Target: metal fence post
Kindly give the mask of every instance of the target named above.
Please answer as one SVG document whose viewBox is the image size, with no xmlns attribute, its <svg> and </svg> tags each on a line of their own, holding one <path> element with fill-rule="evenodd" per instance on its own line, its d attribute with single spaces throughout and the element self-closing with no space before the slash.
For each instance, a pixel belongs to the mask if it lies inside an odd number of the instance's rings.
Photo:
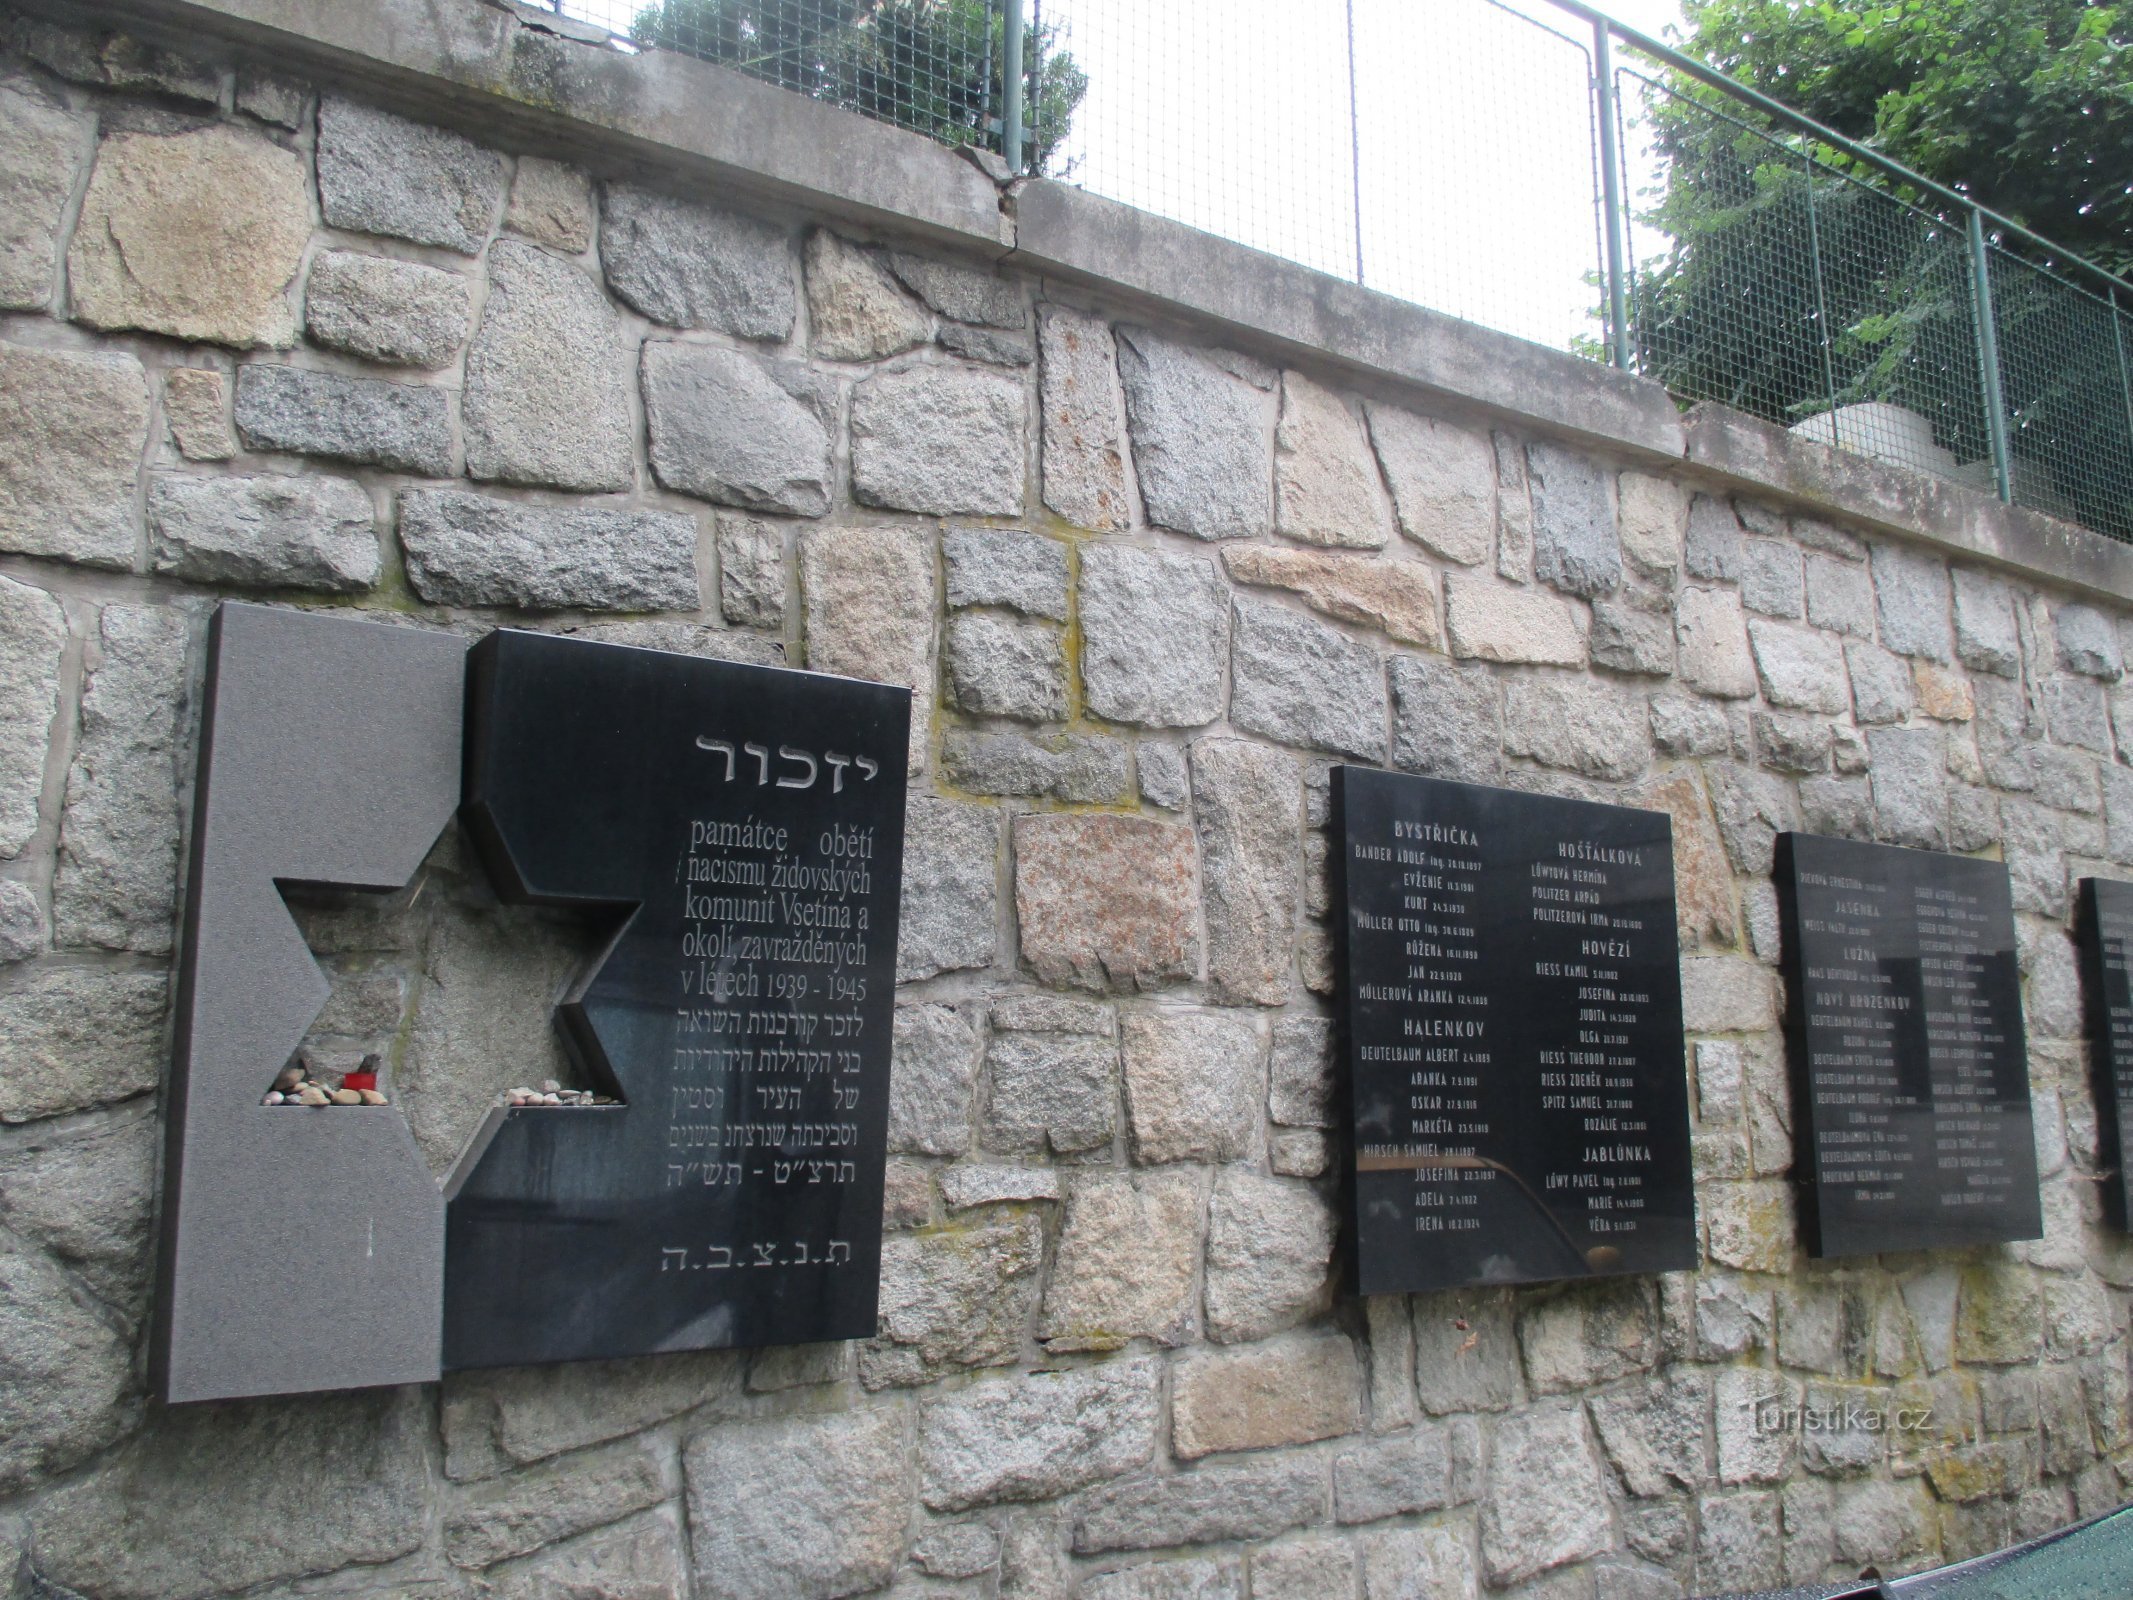
<svg viewBox="0 0 2133 1600">
<path fill-rule="evenodd" d="M 1602 196 L 1607 285 L 1610 353 L 1613 366 L 1626 369 L 1631 366 L 1626 277 L 1626 242 L 1623 235 L 1623 210 L 1610 25 L 1604 17 L 1594 18 L 1594 82 Z"/>
<path fill-rule="evenodd" d="M 2133 366 L 2129 361 L 2123 314 L 2116 287 L 2112 286 L 2108 292 L 2121 385 L 2121 395 L 2127 415 L 2129 445 L 2133 445 Z"/>
<path fill-rule="evenodd" d="M 1024 102 L 1023 59 L 1024 27 L 1023 0 L 1004 0 L 1002 155 L 1009 170 L 1018 173 L 1022 170 L 1024 153 Z"/>
<path fill-rule="evenodd" d="M 1990 445 L 1999 496 L 2003 502 L 2013 502 L 2012 468 L 1986 235 L 1981 211 L 1972 206 L 1967 213 L 1979 355 Z"/>
</svg>

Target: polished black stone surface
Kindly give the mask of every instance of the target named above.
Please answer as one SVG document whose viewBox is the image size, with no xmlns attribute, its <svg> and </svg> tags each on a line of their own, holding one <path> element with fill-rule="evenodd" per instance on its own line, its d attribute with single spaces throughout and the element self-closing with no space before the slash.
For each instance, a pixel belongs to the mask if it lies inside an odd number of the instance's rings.
<svg viewBox="0 0 2133 1600">
<path fill-rule="evenodd" d="M 458 1368 L 713 1347 L 849 1339 L 874 1333 L 910 698 L 904 689 L 508 630 L 485 639 L 470 655 L 463 819 L 506 899 L 587 909 L 613 921 L 614 941 L 558 1006 L 557 1022 L 592 1085 L 627 1102 L 614 1108 L 498 1108 L 448 1187 L 444 1366 Z"/>
<path fill-rule="evenodd" d="M 2032 1238 L 2042 1231 L 2008 871 L 2000 862 L 1790 833 L 1779 839 L 1777 877 L 1782 917 L 1802 1236 L 1814 1256 L 1829 1257 Z"/>
<path fill-rule="evenodd" d="M 2081 880 L 2078 922 L 2091 1067 L 2098 1111 L 2099 1161 L 2106 1210 L 2114 1226 L 2126 1231 L 2133 1216 L 2133 1196 L 2125 1168 L 2125 1152 L 2133 1146 L 2133 1047 L 2133 884 L 2093 878 Z"/>
<path fill-rule="evenodd" d="M 1352 1279 L 1360 1294 L 1692 1269 L 1697 1258 L 1669 816 L 1342 766 L 1333 773 L 1342 1028 L 1352 1126 Z"/>
</svg>

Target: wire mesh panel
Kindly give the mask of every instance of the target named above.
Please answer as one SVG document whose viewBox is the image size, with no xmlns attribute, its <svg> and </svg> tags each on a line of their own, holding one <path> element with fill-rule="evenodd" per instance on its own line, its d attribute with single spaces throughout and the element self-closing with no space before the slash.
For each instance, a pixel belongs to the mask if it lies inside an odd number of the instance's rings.
<svg viewBox="0 0 2133 1600">
<path fill-rule="evenodd" d="M 1396 0 L 1356 4 L 1363 279 L 1369 286 L 1501 331 L 1596 357 L 1604 352 L 1604 290 L 1590 31 L 1577 35 L 1493 0 L 1420 6 Z M 1556 18 L 1551 7 L 1526 8 Z"/>
<path fill-rule="evenodd" d="M 640 46 L 692 55 L 790 90 L 956 145 L 997 146 L 1004 18 L 1000 0 L 553 0 L 560 13 L 608 29 Z"/>
<path fill-rule="evenodd" d="M 1055 36 L 1046 48 L 1068 51 L 1087 78 L 1087 91 L 1067 131 L 1056 174 L 1098 193 L 1326 271 L 1352 277 L 1355 233 L 1346 34 L 1342 7 L 1280 0 L 1045 0 L 1039 16 Z"/>
<path fill-rule="evenodd" d="M 1415 5 L 1403 0 L 1297 5 L 1288 0 L 1032 0 L 1033 14 L 1055 31 L 1044 48 L 1070 51 L 1088 86 L 1054 163 L 1054 173 L 1102 194 L 1466 319 L 1552 345 L 1598 350 L 1598 228 L 1587 46 L 1491 0 Z"/>
<path fill-rule="evenodd" d="M 1631 312 L 1639 366 L 1683 399 L 1715 399 L 1785 425 L 1806 437 L 1990 489 L 1993 485 L 1965 236 L 1961 231 L 1823 160 L 1812 142 L 1776 131 L 1747 111 L 1630 68 L 1618 73 L 1626 162 L 1640 157 L 1653 177 L 1638 196 Z"/>
<path fill-rule="evenodd" d="M 2111 302 L 2051 270 L 2025 261 L 1994 245 L 1988 248 L 2002 385 L 2008 425 L 2010 474 L 2014 501 L 2121 538 L 2133 538 L 2133 387 L 2126 364 L 2133 348 L 2133 329 Z"/>
</svg>

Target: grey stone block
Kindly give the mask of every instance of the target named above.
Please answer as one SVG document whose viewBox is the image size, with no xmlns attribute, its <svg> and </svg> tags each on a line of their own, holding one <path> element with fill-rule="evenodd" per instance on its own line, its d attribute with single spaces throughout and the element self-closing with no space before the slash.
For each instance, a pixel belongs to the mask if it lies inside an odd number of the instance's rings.
<svg viewBox="0 0 2133 1600">
<path fill-rule="evenodd" d="M 1814 719 L 1757 710 L 1752 718 L 1758 752 L 1763 764 L 1773 770 L 1794 773 L 1812 773 L 1828 770 L 1834 733 L 1828 723 Z"/>
<path fill-rule="evenodd" d="M 1224 666 L 1230 644 L 1228 593 L 1210 563 L 1190 556 L 1092 545 L 1083 551 L 1080 580 L 1080 615 L 1083 639 L 1082 673 L 1089 710 L 1109 720 L 1153 726 L 1196 726 L 1221 715 Z"/>
<path fill-rule="evenodd" d="M 903 1005 L 896 1010 L 891 1070 L 888 1145 L 891 1154 L 957 1156 L 969 1149 L 971 1115 L 979 1054 L 978 1037 L 963 1016 L 948 1005 Z"/>
<path fill-rule="evenodd" d="M 649 340 L 643 348 L 641 374 L 652 470 L 664 486 L 716 502 L 817 518 L 829 509 L 832 479 L 830 424 L 834 417 L 835 387 L 797 364 L 761 362 L 747 353 L 715 346 Z"/>
<path fill-rule="evenodd" d="M 31 967 L 0 998 L 0 1122 L 16 1123 L 85 1110 L 153 1091 L 159 1078 L 170 985 L 162 972 L 121 972 L 69 967 Z"/>
<path fill-rule="evenodd" d="M 0 431 L 0 549 L 120 570 L 131 567 L 136 556 L 135 486 L 148 426 L 147 372 L 134 356 L 120 351 L 47 350 L 0 343 L 0 394 L 6 394 L 15 424 Z"/>
<path fill-rule="evenodd" d="M 1675 659 L 1675 626 L 1671 610 L 1662 599 L 1627 595 L 1594 601 L 1589 641 L 1593 664 L 1629 674 L 1665 677 L 1673 674 Z"/>
<path fill-rule="evenodd" d="M 1602 1551 L 1610 1541 L 1606 1491 L 1582 1407 L 1533 1407 L 1506 1417 L 1497 1430 L 1488 1497 L 1483 1502 L 1481 1522 L 1482 1555 L 1490 1584 L 1502 1587 Z"/>
<path fill-rule="evenodd" d="M 1797 548 L 1781 540 L 1756 538 L 1745 541 L 1740 583 L 1742 600 L 1748 610 L 1775 617 L 1797 619 L 1803 615 L 1802 574 L 1801 555 Z"/>
<path fill-rule="evenodd" d="M 1309 1185 L 1273 1178 L 1241 1165 L 1222 1168 L 1215 1176 L 1210 1199 L 1205 1295 L 1208 1336 L 1223 1343 L 1256 1340 L 1309 1319 L 1330 1303 L 1334 1286 L 1329 1268 L 1337 1227 L 1333 1207 Z"/>
<path fill-rule="evenodd" d="M 1861 639 L 1872 640 L 1875 629 L 1875 605 L 1870 571 L 1861 563 L 1831 558 L 1822 554 L 1809 554 L 1805 560 L 1805 602 L 1807 619 L 1816 626 Z"/>
<path fill-rule="evenodd" d="M 979 269 L 899 251 L 888 253 L 889 266 L 899 279 L 938 313 L 961 322 L 1005 329 L 1023 329 L 1029 320 L 1026 293 L 1020 286 Z"/>
<path fill-rule="evenodd" d="M 1749 631 L 1763 694 L 1772 705 L 1814 712 L 1834 713 L 1843 711 L 1852 702 L 1845 648 L 1835 636 L 1758 617 L 1749 621 Z"/>
<path fill-rule="evenodd" d="M 1148 803 L 1173 811 L 1182 810 L 1189 801 L 1190 793 L 1185 753 L 1172 745 L 1143 742 L 1135 747 L 1141 795 Z"/>
<path fill-rule="evenodd" d="M 1146 1462 L 1153 1453 L 1160 1410 L 1161 1365 L 1155 1358 L 1122 1358 L 1091 1367 L 990 1379 L 931 1400 L 920 1414 L 921 1500 L 936 1511 L 957 1511 L 985 1504 L 1050 1498 L 1120 1474 Z"/>
<path fill-rule="evenodd" d="M 905 1234 L 884 1239 L 877 1338 L 859 1348 L 858 1367 L 861 1383 L 869 1390 L 923 1384 L 961 1368 L 1010 1365 L 1019 1356 L 1041 1284 L 1039 1269 L 1044 1257 L 1044 1225 L 1039 1217 L 1022 1213 L 987 1223 L 967 1218 L 956 1228 Z"/>
<path fill-rule="evenodd" d="M 634 482 L 634 423 L 630 408 L 628 359 L 617 318 L 596 285 L 577 265 L 533 246 L 509 240 L 494 244 L 488 255 L 489 295 L 466 361 L 466 388 L 461 402 L 469 477 L 584 491 L 627 489 Z"/>
<path fill-rule="evenodd" d="M 628 611 L 695 610 L 702 603 L 695 564 L 696 530 L 694 519 L 674 513 L 590 505 L 554 506 L 505 501 L 466 491 L 424 490 L 401 495 L 399 529 L 411 586 L 427 601 L 449 605 Z"/>
<path fill-rule="evenodd" d="M 1269 1538 L 1284 1529 L 1322 1521 L 1327 1510 L 1323 1472 L 1315 1461 L 1250 1462 L 1158 1477 L 1129 1479 L 1085 1492 L 1069 1508 L 1073 1549 L 1080 1554 Z"/>
<path fill-rule="evenodd" d="M 1055 799 L 1083 804 L 1115 804 L 1131 799 L 1133 783 L 1126 745 L 1113 739 L 1071 734 L 1054 742 L 1019 733 L 950 729 L 942 741 L 943 773 L 954 786 L 975 794 Z M 1147 788 L 1147 746 L 1142 746 L 1142 785 Z"/>
<path fill-rule="evenodd" d="M 1337 1519 L 1344 1524 L 1364 1523 L 1393 1516 L 1439 1509 L 1455 1501 L 1454 1467 L 1448 1430 L 1440 1425 L 1425 1425 L 1408 1436 L 1376 1442 L 1334 1459 L 1334 1491 Z"/>
<path fill-rule="evenodd" d="M 1026 615 L 1064 622 L 1067 618 L 1067 546 L 1060 541 L 1024 531 L 1009 529 L 949 529 L 942 541 L 947 603 L 951 608 L 988 605 L 1006 607 Z"/>
<path fill-rule="evenodd" d="M 204 1596 L 232 1586 L 249 1587 L 360 1563 L 382 1563 L 420 1547 L 426 1532 L 423 1405 L 412 1390 L 158 1411 L 149 1426 L 88 1476 L 41 1502 L 34 1530 L 39 1571 L 45 1580 L 79 1592 L 118 1596 Z M 230 1514 L 241 1505 L 278 1531 L 274 1538 L 231 1538 Z"/>
<path fill-rule="evenodd" d="M 1867 841 L 1875 836 L 1874 809 L 1869 781 L 1863 777 L 1846 778 L 1812 778 L 1800 785 L 1800 807 L 1803 827 L 1810 833 Z"/>
<path fill-rule="evenodd" d="M 1207 931 L 1207 977 L 1216 1000 L 1226 1004 L 1282 1005 L 1289 998 L 1295 974 L 1295 945 L 1301 881 L 1302 776 L 1298 759 L 1286 752 L 1238 739 L 1202 738 L 1191 747 L 1192 784 L 1201 851 L 1203 904 Z"/>
<path fill-rule="evenodd" d="M 396 383 L 279 365 L 252 364 L 238 368 L 235 411 L 237 429 L 249 449 L 307 454 L 431 477 L 451 477 L 453 464 L 448 395 L 443 388 Z"/>
<path fill-rule="evenodd" d="M 1654 740 L 1659 754 L 1675 758 L 1723 755 L 1731 748 L 1731 729 L 1723 707 L 1701 698 L 1667 694 L 1653 697 L 1650 708 Z"/>
<path fill-rule="evenodd" d="M 21 1240 L 41 1245 L 80 1279 L 125 1328 L 136 1328 L 146 1309 L 156 1159 L 160 1128 L 145 1099 L 110 1115 L 49 1124 L 10 1141 L 8 1154 L 0 1159 L 0 1213 Z"/>
<path fill-rule="evenodd" d="M 0 83 L 0 172 L 6 172 L 7 199 L 0 211 L 0 307 L 22 310 L 44 309 L 54 292 L 60 225 L 90 139 L 91 120 L 25 78 Z"/>
<path fill-rule="evenodd" d="M 1061 631 L 1045 621 L 979 611 L 951 615 L 946 630 L 947 675 L 954 703 L 968 713 L 1041 721 L 1064 720 L 1068 710 Z"/>
<path fill-rule="evenodd" d="M 809 235 L 805 250 L 805 277 L 811 351 L 819 358 L 842 361 L 871 361 L 898 354 L 928 340 L 934 322 L 898 285 L 871 250 L 846 242 L 827 229 L 817 228 Z"/>
<path fill-rule="evenodd" d="M 1743 535 L 1740 524 L 1730 503 L 1722 497 L 1698 494 L 1692 501 L 1684 544 L 1684 563 L 1688 576 L 1719 581 L 1739 581 L 1744 559 Z"/>
<path fill-rule="evenodd" d="M 1465 566 L 1487 562 L 1494 547 L 1497 516 L 1497 464 L 1493 442 L 1484 434 L 1387 405 L 1366 405 L 1372 442 L 1391 491 L 1401 534 L 1448 560 Z"/>
<path fill-rule="evenodd" d="M 60 708 L 62 657 L 67 637 L 66 617 L 58 599 L 44 590 L 0 576 L 0 858 L 17 856 L 36 831 L 49 745 Z"/>
<path fill-rule="evenodd" d="M 1115 531 L 1130 525 L 1131 507 L 1126 478 L 1127 451 L 1114 338 L 1106 321 L 1060 307 L 1044 306 L 1040 315 L 1043 498 L 1046 506 L 1075 525 L 1098 531 Z"/>
<path fill-rule="evenodd" d="M 2107 698 L 2101 685 L 2091 681 L 2061 678 L 2047 680 L 2039 687 L 2052 739 L 2060 743 L 2078 746 L 2108 757 L 2115 751 Z"/>
<path fill-rule="evenodd" d="M 385 364 L 432 368 L 448 365 L 466 339 L 470 324 L 470 301 L 466 277 L 421 264 L 350 251 L 328 250 L 314 258 L 307 281 L 305 306 L 307 331 L 315 342 Z"/>
<path fill-rule="evenodd" d="M 1006 367 L 1028 366 L 1036 359 L 1036 344 L 1026 332 L 1007 332 L 950 321 L 939 323 L 935 334 L 936 342 L 944 349 L 971 360 Z"/>
<path fill-rule="evenodd" d="M 1393 700 L 1393 762 L 1400 768 L 1430 776 L 1473 782 L 1491 782 L 1500 767 L 1502 722 L 1499 693 L 1487 666 L 1477 663 L 1455 663 L 1432 656 L 1394 655 L 1389 671 Z"/>
<path fill-rule="evenodd" d="M 303 127 L 309 94 L 304 84 L 248 67 L 240 67 L 236 75 L 235 104 L 241 112 L 292 131 Z"/>
<path fill-rule="evenodd" d="M 1515 679 L 1505 690 L 1504 751 L 1588 777 L 1618 781 L 1639 777 L 1649 765 L 1650 740 L 1649 713 L 1642 696 L 1629 693 L 1603 680 L 1558 682 L 1528 677 Z"/>
<path fill-rule="evenodd" d="M 478 253 L 494 225 L 504 198 L 503 158 L 450 131 L 410 121 L 358 102 L 328 95 L 320 105 L 317 162 L 321 209 L 327 225 L 359 232 L 401 237 L 471 255 Z"/>
<path fill-rule="evenodd" d="M 1109 1038 L 1059 1033 L 998 1033 L 986 1053 L 988 1092 L 982 1133 L 987 1148 L 998 1152 L 1071 1154 L 1109 1147 L 1116 1133 L 1120 1053 Z"/>
<path fill-rule="evenodd" d="M 1950 589 L 1947 568 L 1936 555 L 1904 546 L 1878 542 L 1872 548 L 1872 571 L 1878 604 L 1882 645 L 1895 653 L 1944 663 L 1951 658 L 1949 613 Z"/>
<path fill-rule="evenodd" d="M 989 966 L 995 958 L 998 935 L 999 814 L 984 807 L 914 797 L 907 806 L 903 888 L 897 959 L 899 981 L 914 981 L 947 971 Z"/>
<path fill-rule="evenodd" d="M 48 1257 L 0 1229 L 0 1294 L 8 1308 L 8 1337 L 0 1347 L 0 1492 L 14 1493 L 71 1468 L 115 1440 L 135 1421 L 130 1354 L 118 1332 L 72 1292 L 67 1281 Z"/>
<path fill-rule="evenodd" d="M 655 322 L 678 328 L 706 328 L 749 339 L 784 340 L 790 336 L 798 313 L 791 248 L 784 231 L 758 220 L 628 185 L 610 183 L 602 191 L 600 253 L 608 284 L 621 299 Z"/>
<path fill-rule="evenodd" d="M 1327 1128 L 1334 1126 L 1333 1093 L 1335 1072 L 1333 1024 L 1326 1018 L 1284 1015 L 1273 1024 L 1269 1071 L 1269 1105 L 1271 1120 L 1286 1127 Z"/>
<path fill-rule="evenodd" d="M 2108 681 L 2116 681 L 2123 675 L 2124 667 L 2117 627 L 2112 617 L 2095 607 L 2081 604 L 2067 604 L 2057 608 L 2054 618 L 2060 664 L 2067 670 Z"/>
<path fill-rule="evenodd" d="M 2019 674 L 2022 652 L 2015 612 L 2014 591 L 2005 581 L 1970 568 L 1955 568 L 1952 573 L 1957 656 L 1970 669 L 2010 677 Z"/>
<path fill-rule="evenodd" d="M 1232 718 L 1238 727 L 1286 742 L 1374 760 L 1385 756 L 1387 704 L 1384 668 L 1374 648 L 1285 607 L 1241 598 L 1236 601 L 1232 672 Z"/>
<path fill-rule="evenodd" d="M 1936 727 L 1911 729 L 1877 728 L 1867 735 L 1872 756 L 1871 777 L 1878 836 L 1886 842 L 1927 849 L 1944 849 L 1946 836 L 1947 780 L 1944 732 Z"/>
<path fill-rule="evenodd" d="M 346 480 L 322 476 L 197 477 L 157 473 L 150 482 L 148 515 L 154 570 L 195 581 L 249 586 L 314 588 L 343 594 L 373 587 L 379 575 L 379 550 L 373 503 L 361 486 Z"/>
<path fill-rule="evenodd" d="M 1581 455 L 1551 444 L 1537 442 L 1528 447 L 1534 530 L 1534 570 L 1536 578 L 1571 594 L 1587 598 L 1613 592 L 1622 580 L 1622 558 L 1613 494 L 1613 476 Z"/>
<path fill-rule="evenodd" d="M 867 505 L 933 514 L 1013 515 L 1022 509 L 1026 462 L 1026 398 L 1020 381 L 982 369 L 958 364 L 913 367 L 871 376 L 853 389 L 851 417 L 853 495 Z"/>
<path fill-rule="evenodd" d="M 1854 640 L 1844 645 L 1846 667 L 1851 680 L 1856 718 L 1862 724 L 1898 723 L 1908 716 L 1916 698 L 1915 684 L 1908 665 L 1903 659 L 1870 643 Z"/>
<path fill-rule="evenodd" d="M 591 184 L 585 173 L 572 165 L 523 154 L 518 158 L 504 222 L 506 228 L 534 241 L 571 255 L 582 254 L 592 243 L 594 212 Z"/>
<path fill-rule="evenodd" d="M 786 606 L 787 573 L 781 529 L 756 518 L 722 512 L 717 519 L 716 541 L 720 575 L 721 613 L 727 622 L 741 627 L 775 629 L 783 626 Z"/>
<path fill-rule="evenodd" d="M 48 943 L 48 932 L 42 908 L 31 885 L 13 879 L 0 879 L 0 966 L 21 962 L 41 953 Z"/>
<path fill-rule="evenodd" d="M 1209 539 L 1252 537 L 1270 528 L 1273 426 L 1272 375 L 1244 368 L 1244 377 L 1208 356 L 1137 329 L 1120 329 L 1118 359 L 1141 498 L 1149 523 Z"/>
<path fill-rule="evenodd" d="M 660 1451 L 633 1442 L 446 1491 L 442 1533 L 446 1556 L 460 1568 L 490 1567 L 659 1504 L 667 1498 Z"/>
<path fill-rule="evenodd" d="M 62 946 L 86 946 L 160 954 L 172 947 L 180 827 L 178 813 L 182 752 L 190 714 L 187 616 L 170 608 L 114 605 L 104 608 L 83 696 L 81 726 L 68 779 L 53 900 L 56 941 Z"/>
</svg>

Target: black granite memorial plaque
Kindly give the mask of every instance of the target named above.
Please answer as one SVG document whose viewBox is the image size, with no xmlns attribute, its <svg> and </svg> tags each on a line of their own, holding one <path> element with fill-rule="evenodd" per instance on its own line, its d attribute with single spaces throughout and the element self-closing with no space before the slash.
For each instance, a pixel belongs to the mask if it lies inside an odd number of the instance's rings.
<svg viewBox="0 0 2133 1600">
<path fill-rule="evenodd" d="M 1802 1236 L 1818 1258 L 2039 1237 L 2041 1222 L 2009 879 L 2001 862 L 1790 833 L 1779 839 L 1777 878 L 1782 916 Z"/>
<path fill-rule="evenodd" d="M 1697 1258 L 1683 1047 L 1670 819 L 1667 815 L 1339 766 L 1333 773 L 1344 1047 L 1351 1106 L 1353 1281 L 1361 1294 L 1688 1269 Z"/>
<path fill-rule="evenodd" d="M 2126 1120 L 2133 1115 L 2133 883 L 2091 878 L 2081 880 L 2078 924 L 2092 1073 L 2098 1111 L 2099 1160 L 2106 1211 L 2113 1225 L 2125 1232 L 2133 1215 L 2133 1192 L 2129 1192 L 2124 1153 L 2133 1146 Z"/>
<path fill-rule="evenodd" d="M 875 1319 L 910 697 L 905 689 L 507 630 L 470 652 L 463 816 L 502 895 L 525 902 L 586 908 L 613 918 L 614 940 L 559 1005 L 558 1025 L 594 1087 L 626 1102 L 616 1107 L 496 1108 L 447 1185 L 444 1365 L 451 1368 L 870 1336 Z"/>
</svg>

